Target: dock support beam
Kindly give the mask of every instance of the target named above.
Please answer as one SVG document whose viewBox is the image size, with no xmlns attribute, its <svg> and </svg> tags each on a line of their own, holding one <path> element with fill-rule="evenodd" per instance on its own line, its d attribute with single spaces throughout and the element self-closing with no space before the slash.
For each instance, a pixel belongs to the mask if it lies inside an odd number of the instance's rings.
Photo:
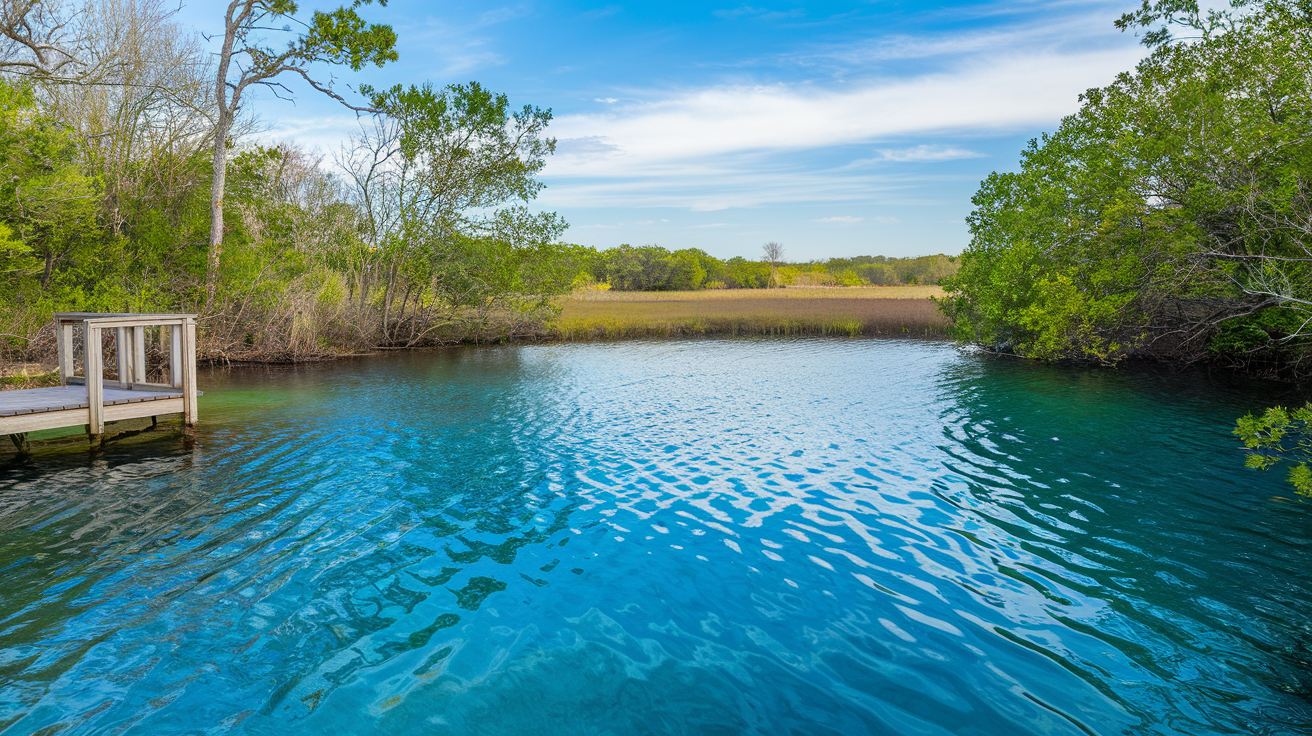
<svg viewBox="0 0 1312 736">
<path fill-rule="evenodd" d="M 169 374 L 169 383 L 176 388 L 182 388 L 183 384 L 182 375 L 183 358 L 182 325 L 169 325 L 170 345 L 168 353 L 170 361 Z"/>
<path fill-rule="evenodd" d="M 88 401 L 88 433 L 93 441 L 104 433 L 103 378 L 101 328 L 94 326 L 90 320 L 85 320 L 83 324 L 84 328 L 85 375 Z"/>
<path fill-rule="evenodd" d="M 182 386 L 184 397 L 184 427 L 189 429 L 195 426 L 198 411 L 197 402 L 196 371 L 196 327 L 194 319 L 188 317 L 182 327 Z"/>
<path fill-rule="evenodd" d="M 74 363 L 73 336 L 74 324 L 65 324 L 56 320 L 56 332 L 59 378 L 61 387 L 68 385 L 68 381 L 75 373 Z"/>
</svg>

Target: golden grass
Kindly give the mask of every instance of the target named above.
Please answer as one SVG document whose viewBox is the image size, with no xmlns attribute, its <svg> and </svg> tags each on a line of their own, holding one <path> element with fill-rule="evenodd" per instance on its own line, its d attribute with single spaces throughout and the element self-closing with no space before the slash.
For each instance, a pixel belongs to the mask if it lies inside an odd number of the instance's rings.
<svg viewBox="0 0 1312 736">
<path fill-rule="evenodd" d="M 938 286 L 900 286 L 896 287 L 778 289 L 774 290 L 714 290 L 683 292 L 589 292 L 564 298 L 560 315 L 549 327 L 552 336 L 565 341 L 629 338 L 698 336 L 944 336 L 949 323 L 929 298 L 943 293 Z"/>
<path fill-rule="evenodd" d="M 826 299 L 927 299 L 943 295 L 943 289 L 936 285 L 908 286 L 828 287 L 793 287 L 778 289 L 720 289 L 689 291 L 629 291 L 625 292 L 590 290 L 583 290 L 564 297 L 561 304 L 576 302 L 678 302 L 745 301 L 789 299 L 809 300 Z"/>
</svg>

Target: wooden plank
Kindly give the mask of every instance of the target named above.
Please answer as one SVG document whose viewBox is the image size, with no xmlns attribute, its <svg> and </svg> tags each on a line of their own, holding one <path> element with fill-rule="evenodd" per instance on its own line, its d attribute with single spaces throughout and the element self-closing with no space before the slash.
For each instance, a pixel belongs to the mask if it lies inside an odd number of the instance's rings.
<svg viewBox="0 0 1312 736">
<path fill-rule="evenodd" d="M 93 321 L 109 327 L 120 326 L 112 323 L 139 321 L 154 324 L 173 322 L 180 323 L 188 319 L 195 319 L 198 314 L 174 313 L 98 313 L 73 312 L 69 313 L 55 313 L 55 319 L 61 322 L 73 324 L 80 324 L 86 321 Z"/>
<path fill-rule="evenodd" d="M 61 386 L 67 385 L 69 379 L 75 371 L 73 366 L 74 360 L 72 339 L 73 335 L 73 326 L 63 324 L 57 320 L 55 325 L 57 346 L 58 368 Z"/>
<path fill-rule="evenodd" d="M 87 409 L 76 409 L 56 412 L 50 412 L 8 417 L 0 417 L 0 435 L 21 433 L 49 429 L 86 425 L 88 414 Z M 129 419 L 185 413 L 184 398 L 173 398 L 155 401 L 104 407 L 103 421 L 118 421 Z M 98 434 L 104 434 L 103 424 Z"/>
<path fill-rule="evenodd" d="M 85 390 L 74 387 L 52 387 L 46 388 L 19 390 L 0 392 L 0 416 L 9 416 L 28 413 L 38 413 L 88 407 Z M 171 387 L 162 387 L 162 391 L 130 390 L 107 388 L 102 390 L 104 406 L 183 397 L 181 392 Z"/>
<path fill-rule="evenodd" d="M 0 417 L 0 432 L 10 434 L 83 425 L 87 422 L 87 410 L 79 409 L 9 417 Z"/>
<path fill-rule="evenodd" d="M 168 384 L 164 384 L 140 382 L 133 382 L 132 386 L 132 390 L 137 391 L 153 391 L 171 393 L 177 393 L 178 387 Z"/>
<path fill-rule="evenodd" d="M 183 324 L 187 322 L 186 318 L 170 315 L 166 317 L 139 317 L 134 315 L 130 317 L 116 317 L 85 320 L 106 329 L 124 327 Z"/>
<path fill-rule="evenodd" d="M 147 379 L 146 344 L 146 334 L 144 326 L 132 327 L 133 359 L 133 371 L 130 381 L 134 384 L 144 384 Z"/>
<path fill-rule="evenodd" d="M 117 362 L 118 387 L 127 390 L 130 386 L 130 377 L 132 373 L 131 359 L 134 352 L 130 344 L 130 336 L 131 330 L 118 326 L 115 330 L 115 343 Z"/>
<path fill-rule="evenodd" d="M 183 363 L 182 354 L 182 328 L 178 326 L 169 326 L 170 340 L 169 361 L 170 359 L 169 381 L 173 388 L 182 388 L 182 367 Z"/>
<path fill-rule="evenodd" d="M 103 380 L 101 330 L 87 321 L 84 324 L 86 340 L 85 354 L 86 358 L 86 370 L 85 368 L 88 407 L 87 416 L 88 433 L 95 437 L 104 433 Z M 70 424 L 62 426 L 74 426 Z"/>
<path fill-rule="evenodd" d="M 183 351 L 183 390 L 185 406 L 184 413 L 184 424 L 188 427 L 194 426 L 198 417 L 196 376 L 196 327 L 194 321 L 189 319 L 182 331 Z"/>
</svg>

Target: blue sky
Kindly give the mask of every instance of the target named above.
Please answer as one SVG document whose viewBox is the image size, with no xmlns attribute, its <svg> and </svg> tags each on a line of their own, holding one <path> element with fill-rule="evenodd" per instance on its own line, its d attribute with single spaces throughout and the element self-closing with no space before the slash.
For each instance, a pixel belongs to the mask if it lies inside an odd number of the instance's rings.
<svg viewBox="0 0 1312 736">
<path fill-rule="evenodd" d="M 964 221 L 975 187 L 990 171 L 1014 169 L 1022 146 L 1078 107 L 1078 94 L 1131 68 L 1143 53 L 1133 37 L 1116 31 L 1111 21 L 1135 2 L 801 2 L 797 3 L 545 2 L 463 4 L 392 0 L 386 8 L 365 7 L 369 19 L 393 24 L 399 36 L 400 62 L 358 76 L 338 73 L 340 83 L 447 83 L 475 80 L 510 96 L 514 103 L 552 108 L 559 149 L 543 173 L 547 186 L 536 206 L 560 212 L 571 225 L 566 240 L 604 248 L 623 243 L 702 248 L 715 255 L 758 257 L 764 240 L 783 241 L 790 261 L 865 254 L 900 256 L 959 252 L 969 241 Z M 268 138 L 299 140 L 331 155 L 356 125 L 353 115 L 328 100 L 302 93 L 294 104 L 264 98 L 256 104 Z M 187 6 L 181 19 L 209 32 L 220 26 L 220 4 Z"/>
</svg>

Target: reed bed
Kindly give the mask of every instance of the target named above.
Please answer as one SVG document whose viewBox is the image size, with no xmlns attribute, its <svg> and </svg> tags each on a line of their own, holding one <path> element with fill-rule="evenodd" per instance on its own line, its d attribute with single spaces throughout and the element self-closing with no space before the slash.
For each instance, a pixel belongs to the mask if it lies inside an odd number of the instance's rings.
<svg viewBox="0 0 1312 736">
<path fill-rule="evenodd" d="M 564 341 L 666 337 L 723 336 L 891 336 L 936 337 L 945 336 L 949 323 L 929 297 L 942 293 L 937 287 L 878 287 L 866 289 L 812 289 L 595 293 L 564 299 L 560 316 L 549 326 L 550 336 Z"/>
</svg>

